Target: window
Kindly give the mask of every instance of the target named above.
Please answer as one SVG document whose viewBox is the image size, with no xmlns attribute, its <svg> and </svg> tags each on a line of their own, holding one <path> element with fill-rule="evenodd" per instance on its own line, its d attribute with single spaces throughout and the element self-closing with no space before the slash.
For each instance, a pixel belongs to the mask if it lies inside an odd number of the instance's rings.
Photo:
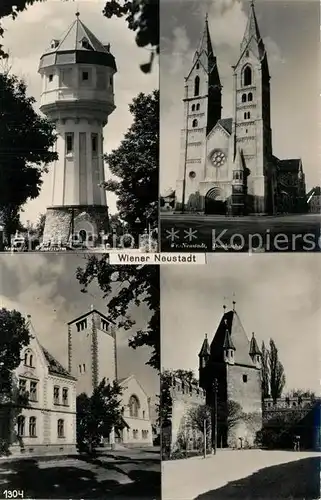
<svg viewBox="0 0 321 500">
<path fill-rule="evenodd" d="M 21 415 L 20 415 L 17 420 L 17 433 L 19 437 L 23 437 L 25 434 L 25 417 Z"/>
<path fill-rule="evenodd" d="M 244 115 L 244 119 L 250 119 L 250 112 L 245 112 Z"/>
<path fill-rule="evenodd" d="M 68 388 L 63 388 L 62 393 L 62 403 L 63 405 L 68 406 Z"/>
<path fill-rule="evenodd" d="M 31 381 L 30 384 L 30 393 L 29 397 L 30 401 L 37 401 L 37 382 L 35 381 Z"/>
<path fill-rule="evenodd" d="M 66 136 L 66 154 L 70 154 L 73 153 L 74 144 L 74 137 L 73 133 L 67 133 Z"/>
<path fill-rule="evenodd" d="M 36 417 L 31 416 L 29 420 L 29 436 L 32 437 L 36 437 Z"/>
<path fill-rule="evenodd" d="M 87 329 L 87 319 L 85 319 L 81 321 L 76 324 L 77 328 L 77 332 L 84 330 L 86 327 Z"/>
<path fill-rule="evenodd" d="M 249 57 L 249 50 L 246 50 L 246 55 L 245 53 L 246 57 Z"/>
<path fill-rule="evenodd" d="M 79 372 L 82 373 L 82 367 L 80 363 L 79 368 Z"/>
<path fill-rule="evenodd" d="M 89 79 L 89 72 L 87 71 L 83 71 L 82 74 L 82 81 L 88 81 Z"/>
<path fill-rule="evenodd" d="M 246 66 L 243 73 L 243 84 L 244 86 L 248 86 L 252 84 L 252 71 L 250 66 Z"/>
<path fill-rule="evenodd" d="M 33 367 L 33 355 L 30 355 L 29 362 L 29 366 L 32 367 Z"/>
<path fill-rule="evenodd" d="M 143 411 L 142 414 L 142 418 L 145 419 L 145 411 Z"/>
<path fill-rule="evenodd" d="M 193 104 L 192 107 L 192 111 L 195 111 L 195 104 Z"/>
<path fill-rule="evenodd" d="M 63 438 L 64 436 L 64 420 L 62 419 L 58 419 L 57 426 L 57 432 L 58 438 Z"/>
<path fill-rule="evenodd" d="M 59 398 L 59 392 L 60 394 L 59 388 L 60 387 L 56 386 L 54 388 L 54 404 L 58 404 L 60 403 Z"/>
<path fill-rule="evenodd" d="M 25 353 L 24 358 L 24 365 L 26 366 L 28 362 L 28 353 Z"/>
<path fill-rule="evenodd" d="M 196 69 L 199 69 L 200 66 L 199 61 L 196 65 Z"/>
<path fill-rule="evenodd" d="M 98 135 L 96 134 L 92 134 L 91 138 L 92 144 L 92 153 L 95 157 L 97 155 L 98 147 Z"/>
<path fill-rule="evenodd" d="M 137 396 L 133 395 L 132 395 L 129 400 L 129 409 L 130 417 L 136 417 L 137 419 L 139 412 L 140 404 L 138 399 Z"/>
<path fill-rule="evenodd" d="M 192 123 L 192 127 L 194 128 L 198 126 L 198 120 L 196 119 L 194 119 Z"/>
<path fill-rule="evenodd" d="M 19 379 L 19 392 L 21 393 L 25 393 L 26 391 L 26 380 L 24 379 Z"/>
<path fill-rule="evenodd" d="M 247 99 L 247 98 L 246 94 L 242 94 L 242 103 L 245 103 Z"/>
<path fill-rule="evenodd" d="M 248 101 L 252 101 L 253 99 L 253 95 L 251 91 L 248 95 Z"/>
<path fill-rule="evenodd" d="M 199 102 L 196 106 L 196 110 L 199 110 L 200 109 L 200 105 Z"/>
<path fill-rule="evenodd" d="M 199 95 L 200 85 L 200 80 L 199 76 L 196 76 L 194 82 L 194 96 L 198 96 Z"/>
<path fill-rule="evenodd" d="M 52 82 L 53 80 L 53 74 L 50 74 L 48 78 L 49 82 Z"/>
<path fill-rule="evenodd" d="M 134 439 L 138 439 L 138 430 L 134 429 L 133 432 L 133 437 Z"/>
<path fill-rule="evenodd" d="M 147 439 L 148 437 L 148 430 L 142 430 L 142 437 L 143 439 Z"/>
<path fill-rule="evenodd" d="M 87 372 L 86 371 L 86 367 L 84 363 L 83 365 L 83 373 Z"/>
<path fill-rule="evenodd" d="M 193 171 L 192 170 L 189 174 L 189 176 L 192 180 L 193 179 L 196 177 L 196 173 Z"/>
<path fill-rule="evenodd" d="M 108 331 L 108 326 L 109 326 L 107 321 L 103 319 L 101 319 L 101 326 L 102 330 Z"/>
<path fill-rule="evenodd" d="M 242 382 L 247 383 L 248 379 L 248 376 L 245 374 L 243 374 L 243 378 L 242 376 L 243 380 L 244 381 Z"/>
<path fill-rule="evenodd" d="M 89 50 L 92 48 L 88 41 L 89 40 L 84 39 L 83 41 L 82 39 L 82 47 Z"/>
</svg>

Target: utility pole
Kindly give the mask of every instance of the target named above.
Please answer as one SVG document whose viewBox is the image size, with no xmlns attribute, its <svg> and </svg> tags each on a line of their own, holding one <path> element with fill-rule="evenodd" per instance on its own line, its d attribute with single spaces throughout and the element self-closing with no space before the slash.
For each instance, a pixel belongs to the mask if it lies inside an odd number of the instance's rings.
<svg viewBox="0 0 321 500">
<path fill-rule="evenodd" d="M 212 446 L 214 454 L 215 455 L 216 455 L 217 449 L 217 400 L 218 382 L 216 378 L 215 378 L 213 382 L 213 392 L 214 398 L 213 419 L 212 440 Z"/>
</svg>

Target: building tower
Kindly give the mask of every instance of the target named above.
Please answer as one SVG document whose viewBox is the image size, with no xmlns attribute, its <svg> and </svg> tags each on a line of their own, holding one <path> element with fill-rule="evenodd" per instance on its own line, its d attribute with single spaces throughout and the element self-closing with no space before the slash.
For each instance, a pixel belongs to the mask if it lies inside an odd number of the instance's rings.
<svg viewBox="0 0 321 500">
<path fill-rule="evenodd" d="M 103 128 L 107 123 L 108 117 L 115 108 L 114 97 L 113 77 L 116 71 L 116 64 L 109 45 L 103 45 L 80 20 L 78 12 L 76 18 L 62 38 L 52 40 L 49 47 L 40 59 L 39 72 L 42 78 L 42 89 L 40 109 L 55 125 L 57 133 L 56 151 L 59 157 L 52 167 L 52 186 L 50 202 L 47 209 L 43 243 L 67 242 L 74 233 L 80 240 L 94 241 L 100 232 L 108 228 L 108 216 L 105 190 L 101 185 L 104 180 L 103 143 Z"/>
<path fill-rule="evenodd" d="M 104 377 L 111 382 L 117 379 L 117 363 L 116 336 L 114 326 L 108 318 L 92 307 L 90 311 L 73 320 L 68 323 L 68 368 L 70 373 L 77 378 L 77 395 L 84 392 L 90 396 L 95 387 L 99 384 Z"/>
<path fill-rule="evenodd" d="M 197 191 L 196 186 L 203 177 L 203 173 L 206 150 L 206 139 L 207 135 L 221 117 L 222 88 L 219 75 L 216 58 L 214 53 L 209 30 L 207 17 L 206 15 L 205 25 L 199 46 L 194 55 L 192 66 L 188 75 L 185 79 L 184 116 L 184 126 L 181 132 L 180 163 L 176 191 L 177 209 L 184 209 L 186 204 L 191 203 L 188 193 Z"/>
<path fill-rule="evenodd" d="M 237 447 L 243 446 L 247 443 L 252 446 L 257 432 L 261 427 L 262 419 L 261 362 L 261 356 L 254 333 L 249 341 L 235 308 L 224 313 L 209 348 L 203 344 L 200 354 L 209 352 L 204 361 L 200 363 L 199 376 L 200 387 L 206 391 L 206 400 L 208 405 L 214 407 L 214 382 L 217 381 L 217 400 L 218 404 L 217 425 L 217 431 L 218 447 L 224 447 L 228 446 Z M 241 412 L 255 414 L 256 418 L 248 425 L 246 418 L 241 417 L 233 428 L 229 428 L 228 421 L 229 412 L 236 412 L 239 407 Z"/>
<path fill-rule="evenodd" d="M 248 195 L 247 200 L 249 213 L 273 213 L 275 209 L 276 169 L 272 154 L 272 148 L 270 110 L 270 77 L 266 50 L 260 33 L 254 7 L 254 3 L 252 0 L 248 21 L 241 45 L 239 58 L 234 68 L 234 115 L 233 120 L 234 158 L 239 148 L 243 149 L 243 157 L 250 174 L 248 178 Z"/>
<path fill-rule="evenodd" d="M 242 156 L 242 152 L 238 148 L 236 155 L 233 167 L 232 193 L 231 202 L 231 209 L 232 215 L 245 215 L 246 205 L 246 199 L 247 175 L 246 177 L 247 170 L 245 169 L 244 162 Z"/>
</svg>

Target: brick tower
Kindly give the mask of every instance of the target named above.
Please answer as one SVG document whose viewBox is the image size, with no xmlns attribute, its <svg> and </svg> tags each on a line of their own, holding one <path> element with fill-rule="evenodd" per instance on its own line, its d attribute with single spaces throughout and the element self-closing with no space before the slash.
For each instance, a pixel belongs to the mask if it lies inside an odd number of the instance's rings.
<svg viewBox="0 0 321 500">
<path fill-rule="evenodd" d="M 100 232 L 108 229 L 108 215 L 105 191 L 101 185 L 104 181 L 103 142 L 103 128 L 107 124 L 108 118 L 115 108 L 114 101 L 113 77 L 116 71 L 116 64 L 109 45 L 104 46 L 81 21 L 77 12 L 75 20 L 63 36 L 50 42 L 50 46 L 41 57 L 39 71 L 42 78 L 42 89 L 40 109 L 55 125 L 57 133 L 56 151 L 59 157 L 51 168 L 52 186 L 49 204 L 47 209 L 43 243 L 67 243 L 71 238 L 94 243 Z"/>
<path fill-rule="evenodd" d="M 257 430 L 261 429 L 262 419 L 261 368 L 261 354 L 253 332 L 251 340 L 249 340 L 237 313 L 234 309 L 224 313 L 210 346 L 206 337 L 199 353 L 199 377 L 200 385 L 206 392 L 206 401 L 210 406 L 214 407 L 214 381 L 217 380 L 217 440 L 218 446 L 227 447 L 236 447 L 253 446 Z M 236 417 L 238 413 L 244 414 L 241 418 Z M 250 418 L 244 417 L 245 413 Z"/>
</svg>

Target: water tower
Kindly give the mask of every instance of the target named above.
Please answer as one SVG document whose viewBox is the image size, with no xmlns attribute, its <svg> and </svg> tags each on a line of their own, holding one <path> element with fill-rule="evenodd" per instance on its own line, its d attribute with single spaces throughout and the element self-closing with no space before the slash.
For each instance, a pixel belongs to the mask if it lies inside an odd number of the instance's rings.
<svg viewBox="0 0 321 500">
<path fill-rule="evenodd" d="M 40 59 L 39 72 L 42 78 L 42 88 L 40 109 L 55 125 L 57 134 L 56 151 L 60 158 L 51 166 L 52 186 L 48 203 L 44 233 L 44 243 L 67 242 L 73 233 L 81 239 L 94 240 L 99 233 L 108 229 L 108 210 L 105 190 L 100 186 L 104 181 L 103 142 L 103 128 L 107 124 L 108 118 L 115 108 L 114 101 L 113 77 L 117 70 L 114 56 L 110 53 L 110 45 L 103 45 L 82 22 L 76 12 L 76 18 L 65 34 L 58 39 L 52 40 L 49 47 Z"/>
</svg>

